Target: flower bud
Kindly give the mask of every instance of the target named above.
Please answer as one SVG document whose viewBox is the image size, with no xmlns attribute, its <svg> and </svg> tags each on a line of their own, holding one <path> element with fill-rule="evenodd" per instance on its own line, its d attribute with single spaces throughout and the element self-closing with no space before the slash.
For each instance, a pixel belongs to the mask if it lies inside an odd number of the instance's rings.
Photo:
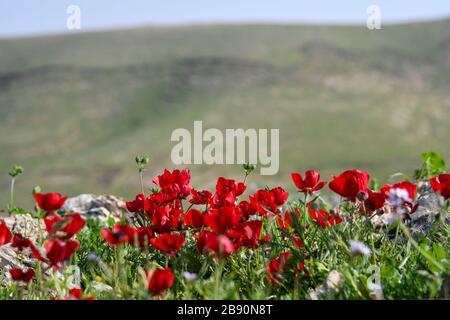
<svg viewBox="0 0 450 320">
<path fill-rule="evenodd" d="M 366 201 L 368 198 L 368 193 L 366 192 L 359 192 L 357 196 L 358 200 L 362 202 Z"/>
</svg>

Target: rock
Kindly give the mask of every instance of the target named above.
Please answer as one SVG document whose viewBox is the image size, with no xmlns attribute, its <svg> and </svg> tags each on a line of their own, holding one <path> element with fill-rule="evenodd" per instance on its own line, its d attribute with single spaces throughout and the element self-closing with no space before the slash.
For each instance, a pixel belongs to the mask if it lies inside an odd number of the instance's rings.
<svg viewBox="0 0 450 320">
<path fill-rule="evenodd" d="M 81 214 L 85 219 L 92 218 L 98 219 L 103 222 L 106 222 L 109 218 L 113 218 L 115 221 L 119 221 L 123 216 L 127 217 L 129 214 L 126 208 L 125 201 L 117 197 L 110 195 L 101 195 L 84 194 L 67 199 L 63 207 L 60 211 L 61 213 L 70 212 Z"/>
<path fill-rule="evenodd" d="M 21 253 L 17 252 L 18 251 L 13 248 L 8 244 L 0 247 L 0 269 L 7 268 L 5 269 L 14 268 L 23 268 L 21 269 L 32 267 L 34 266 L 33 258 L 25 251 Z"/>
<path fill-rule="evenodd" d="M 37 219 L 33 217 L 29 214 L 20 214 L 7 217 L 2 219 L 6 224 L 13 234 L 19 233 L 23 236 L 35 242 L 40 238 L 46 235 L 45 226 L 41 219 Z"/>
<path fill-rule="evenodd" d="M 19 268 L 23 270 L 30 268 L 34 268 L 36 264 L 36 261 L 29 250 L 24 250 L 23 252 L 19 252 L 14 248 L 11 247 L 11 243 L 0 247 L 0 270 L 5 270 L 5 276 L 2 280 L 0 284 L 2 286 L 8 286 L 12 281 L 10 274 L 7 270 L 14 268 Z"/>
<path fill-rule="evenodd" d="M 96 291 L 99 292 L 105 292 L 112 291 L 113 289 L 112 287 L 106 284 L 100 282 L 94 281 L 91 284 L 91 288 Z"/>
<path fill-rule="evenodd" d="M 93 218 L 105 223 L 111 218 L 118 222 L 123 217 L 130 217 L 123 199 L 110 195 L 102 195 L 98 196 L 89 194 L 83 194 L 66 200 L 65 204 L 59 213 L 63 214 L 68 212 L 79 213 L 86 219 Z M 28 238 L 34 243 L 38 243 L 38 240 L 44 238 L 46 234 L 45 226 L 42 220 L 33 217 L 29 214 L 15 215 L 3 219 L 8 227 L 14 234 L 19 233 Z M 0 247 L 0 266 L 1 270 L 7 270 L 11 268 L 20 268 L 25 269 L 35 266 L 35 261 L 28 249 L 21 252 L 19 252 L 9 244 Z M 6 285 L 11 281 L 9 272 L 6 272 L 6 276 L 2 284 Z"/>
<path fill-rule="evenodd" d="M 418 184 L 419 188 L 418 189 L 419 196 L 416 201 L 418 206 L 416 211 L 410 215 L 411 220 L 404 223 L 409 229 L 412 236 L 417 237 L 421 235 L 427 235 L 437 224 L 440 218 L 448 220 L 448 215 L 442 208 L 441 199 L 432 190 L 428 181 L 420 181 Z M 386 214 L 378 215 L 372 218 L 372 222 L 375 226 L 377 230 L 383 230 L 388 224 L 388 219 L 389 213 L 384 213 Z M 390 211 L 388 207 L 388 212 Z"/>
<path fill-rule="evenodd" d="M 343 277 L 342 276 L 338 271 L 334 270 L 328 274 L 326 281 L 322 284 L 322 285 L 315 289 L 310 293 L 310 298 L 313 300 L 318 300 L 324 297 L 328 294 L 334 292 L 338 292 L 339 288 L 343 281 Z"/>
<path fill-rule="evenodd" d="M 420 195 L 417 200 L 419 205 L 416 212 L 411 215 L 411 220 L 409 224 L 410 231 L 413 236 L 417 236 L 423 234 L 428 234 L 436 224 L 441 214 L 443 219 L 448 219 L 448 215 L 443 211 L 440 202 L 439 196 L 434 193 L 430 186 L 429 182 L 421 182 L 419 185 L 421 190 Z"/>
<path fill-rule="evenodd" d="M 66 200 L 64 207 L 58 212 L 63 214 L 69 212 L 80 213 L 85 219 L 92 218 L 96 218 L 103 222 L 107 222 L 109 218 L 113 218 L 115 221 L 119 221 L 123 216 L 129 217 L 125 202 L 120 198 L 110 195 L 102 195 L 98 196 L 89 194 L 84 194 Z M 33 218 L 30 214 L 22 214 L 4 218 L 3 219 L 8 227 L 14 234 L 19 233 L 28 238 L 34 243 L 38 243 L 38 240 L 44 238 L 46 234 L 45 226 L 42 219 Z M 8 269 L 11 268 L 25 268 L 33 266 L 33 259 L 27 250 L 23 252 L 18 252 L 9 245 L 0 247 L 0 267 Z"/>
<path fill-rule="evenodd" d="M 44 223 L 39 219 L 34 218 L 29 214 L 14 215 L 2 219 L 14 234 L 19 233 L 36 243 L 38 239 L 45 236 L 46 234 Z M 11 243 L 0 247 L 0 269 L 5 270 L 12 268 L 17 268 L 26 269 L 32 267 L 34 267 L 36 262 L 30 251 L 26 249 L 22 252 L 20 252 L 14 248 L 11 247 Z M 9 272 L 7 272 L 2 284 L 7 285 L 11 280 Z"/>
</svg>

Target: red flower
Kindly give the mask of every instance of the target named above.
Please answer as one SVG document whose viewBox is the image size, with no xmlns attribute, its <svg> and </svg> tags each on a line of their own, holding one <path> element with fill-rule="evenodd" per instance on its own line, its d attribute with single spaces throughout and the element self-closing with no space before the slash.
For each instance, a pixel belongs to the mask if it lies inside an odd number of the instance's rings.
<svg viewBox="0 0 450 320">
<path fill-rule="evenodd" d="M 193 236 L 196 238 L 197 242 L 197 248 L 200 253 L 203 254 L 206 247 L 206 239 L 208 235 L 209 234 L 214 233 L 206 230 L 202 230 L 201 232 Z"/>
<path fill-rule="evenodd" d="M 446 199 L 450 199 L 450 174 L 442 174 L 436 177 L 435 177 L 430 180 L 430 184 L 434 192 L 438 193 Z"/>
<path fill-rule="evenodd" d="M 270 191 L 261 189 L 261 190 L 256 191 L 256 192 L 253 196 L 251 195 L 249 196 L 250 202 L 257 210 L 258 213 L 264 216 L 268 214 L 267 208 L 270 210 L 276 210 L 276 206 L 274 202 L 274 197 L 272 193 Z"/>
<path fill-rule="evenodd" d="M 145 247 L 149 245 L 151 240 L 154 236 L 153 230 L 151 227 L 147 227 L 143 226 L 145 227 L 138 227 L 135 231 L 133 237 L 129 239 L 130 246 L 131 245 L 135 246 L 139 245 L 141 247 Z M 137 244 L 136 242 L 137 239 Z"/>
<path fill-rule="evenodd" d="M 414 200 L 417 190 L 417 186 L 414 184 L 408 181 L 402 181 L 404 182 L 397 183 L 393 185 L 387 184 L 382 187 L 381 188 L 381 192 L 383 192 L 384 193 L 386 197 L 388 197 L 391 190 L 394 189 L 403 189 L 407 191 L 410 199 L 412 201 Z"/>
<path fill-rule="evenodd" d="M 150 194 L 147 199 L 150 207 L 149 208 L 148 212 L 145 213 L 150 214 L 148 213 L 153 212 L 153 204 L 161 205 L 166 204 L 174 200 L 172 196 L 169 195 L 162 192 L 156 192 L 151 194 Z"/>
<path fill-rule="evenodd" d="M 44 216 L 44 221 L 46 228 L 47 232 L 52 236 L 62 239 L 70 239 L 82 229 L 85 225 L 85 221 L 80 214 L 70 214 L 63 217 L 60 216 L 55 213 L 51 213 Z"/>
<path fill-rule="evenodd" d="M 174 229 L 178 229 L 180 223 L 179 218 L 181 213 L 181 209 L 175 208 L 169 205 L 161 207 L 157 207 L 155 211 L 152 216 L 152 224 L 153 230 L 157 233 L 163 233 L 168 232 Z"/>
<path fill-rule="evenodd" d="M 234 180 L 230 179 L 226 179 L 222 177 L 219 177 L 216 186 L 216 193 L 219 194 L 227 194 L 231 192 L 237 197 L 241 195 L 246 189 L 246 187 L 244 183 L 240 182 L 238 183 Z"/>
<path fill-rule="evenodd" d="M 150 279 L 148 283 L 148 288 L 154 295 L 158 295 L 162 293 L 173 285 L 175 277 L 171 269 L 170 268 L 166 268 L 164 269 L 156 269 L 152 274 Z"/>
<path fill-rule="evenodd" d="M 283 252 L 279 257 L 274 259 L 269 262 L 267 269 L 269 274 L 267 278 L 270 283 L 274 284 L 278 283 L 283 280 L 285 271 L 286 272 L 290 262 L 290 258 L 292 257 L 292 252 Z M 300 262 L 297 266 L 293 266 L 292 270 L 295 276 L 299 272 L 304 271 L 304 263 Z M 301 247 L 302 245 L 300 240 L 294 238 L 297 245 Z"/>
<path fill-rule="evenodd" d="M 33 269 L 31 269 L 31 268 L 24 272 L 22 269 L 18 268 L 12 268 L 14 269 L 9 269 L 10 275 L 11 273 L 11 278 L 15 281 L 21 281 L 27 283 L 35 276 L 35 273 Z"/>
<path fill-rule="evenodd" d="M 314 219 L 317 224 L 323 228 L 325 228 L 338 224 L 342 222 L 342 218 L 338 217 L 335 217 L 330 213 L 322 209 L 316 210 L 312 210 L 310 206 L 309 207 L 309 212 L 310 216 Z"/>
<path fill-rule="evenodd" d="M 57 239 L 53 239 L 45 242 L 44 244 L 44 248 L 46 252 L 46 256 L 52 266 L 58 268 L 59 264 L 69 259 L 79 247 L 79 242 L 75 240 L 70 240 L 64 241 Z"/>
<path fill-rule="evenodd" d="M 249 196 L 250 201 L 253 206 L 257 209 L 258 213 L 265 216 L 269 214 L 268 210 L 269 211 L 274 213 L 278 213 L 278 208 L 284 204 L 287 199 L 289 194 L 280 187 L 278 187 L 271 190 L 258 190 L 254 196 Z"/>
<path fill-rule="evenodd" d="M 81 288 L 73 288 L 69 290 L 69 295 L 66 297 L 59 300 L 95 300 L 95 297 L 91 296 L 83 297 L 83 292 Z"/>
<path fill-rule="evenodd" d="M 284 252 L 278 257 L 270 261 L 267 267 L 267 270 L 269 274 L 268 277 L 268 281 L 271 283 L 277 283 L 283 279 L 283 275 L 287 268 L 289 258 L 291 257 L 291 253 L 289 252 Z"/>
<path fill-rule="evenodd" d="M 213 196 L 213 197 L 210 202 L 212 208 L 216 208 L 215 209 L 223 207 L 232 207 L 235 205 L 236 199 L 236 195 L 233 191 L 228 193 L 223 193 L 225 194 L 217 193 Z"/>
<path fill-rule="evenodd" d="M 338 176 L 333 177 L 333 180 L 330 182 L 329 187 L 331 190 L 343 197 L 353 202 L 355 202 L 358 197 L 361 193 L 367 193 L 368 185 L 370 177 L 368 173 L 354 169 L 352 170 L 348 170 L 344 172 Z"/>
<path fill-rule="evenodd" d="M 141 227 L 135 228 L 128 225 L 117 224 L 114 225 L 112 230 L 105 228 L 101 230 L 101 234 L 105 241 L 111 245 L 118 245 L 128 243 L 133 246 L 137 246 L 144 247 L 150 244 L 150 242 L 154 235 L 152 227 Z"/>
<path fill-rule="evenodd" d="M 205 245 L 209 250 L 213 252 L 219 257 L 226 257 L 233 253 L 235 249 L 235 247 L 232 242 L 227 236 L 223 235 L 219 235 L 215 233 L 208 233 L 206 236 L 205 241 Z"/>
<path fill-rule="evenodd" d="M 160 187 L 163 193 L 168 195 L 172 200 L 177 199 L 184 199 L 190 194 L 191 188 L 189 184 L 190 180 L 190 170 L 179 170 L 177 169 L 172 172 L 165 169 L 162 175 L 153 178 L 153 182 Z"/>
<path fill-rule="evenodd" d="M 274 198 L 274 202 L 277 207 L 281 206 L 287 201 L 289 194 L 289 193 L 284 190 L 284 189 L 280 187 L 275 187 L 277 188 L 274 188 L 270 191 L 272 194 Z"/>
<path fill-rule="evenodd" d="M 290 229 L 288 228 L 294 226 L 292 215 L 295 214 L 298 220 L 300 217 L 300 212 L 296 207 L 293 213 L 291 210 L 291 212 L 287 211 L 284 213 L 284 217 L 281 216 L 281 214 L 278 214 L 278 218 L 277 219 L 280 226 L 282 228 L 286 230 Z"/>
<path fill-rule="evenodd" d="M 203 226 L 204 224 L 204 214 L 198 210 L 194 209 L 190 209 L 187 213 L 183 215 L 183 223 L 187 226 L 193 228 L 199 228 Z"/>
<path fill-rule="evenodd" d="M 226 236 L 216 234 L 216 233 L 204 230 L 202 230 L 199 234 L 195 236 L 197 240 L 197 248 L 200 253 L 204 253 L 205 249 L 209 251 L 214 252 L 217 256 L 222 257 L 226 257 L 233 253 L 235 249 L 235 247 L 231 240 Z"/>
<path fill-rule="evenodd" d="M 365 207 L 368 211 L 373 212 L 379 209 L 383 208 L 386 200 L 386 196 L 384 192 L 375 192 L 369 189 L 368 190 L 368 196 L 364 203 Z"/>
<path fill-rule="evenodd" d="M 259 239 L 261 234 L 262 228 L 262 224 L 263 224 L 261 220 L 254 220 L 250 221 L 247 221 L 240 225 L 237 229 L 232 231 L 227 234 L 230 238 L 236 238 L 238 242 L 238 245 L 235 244 L 235 247 L 241 245 L 250 248 L 257 248 L 259 245 Z"/>
<path fill-rule="evenodd" d="M 134 238 L 135 232 L 136 232 L 134 228 L 127 225 L 123 225 L 118 224 L 114 225 L 112 230 L 105 228 L 101 230 L 101 234 L 105 241 L 111 245 L 117 245 L 130 242 L 131 240 L 134 244 Z"/>
<path fill-rule="evenodd" d="M 208 214 L 204 217 L 205 223 L 208 226 L 214 231 L 221 234 L 225 234 L 227 230 L 228 230 L 239 225 L 242 217 L 239 208 L 233 207 L 224 207 L 219 209 L 211 209 Z"/>
<path fill-rule="evenodd" d="M 2 246 L 10 242 L 11 242 L 12 236 L 11 232 L 4 221 L 0 221 L 0 246 Z"/>
<path fill-rule="evenodd" d="M 12 247 L 17 248 L 18 248 L 19 251 L 23 251 L 23 249 L 28 248 L 29 248 L 32 243 L 28 238 L 24 238 L 22 235 L 17 233 L 17 234 L 14 235 L 12 242 Z"/>
<path fill-rule="evenodd" d="M 45 194 L 39 193 L 35 193 L 34 196 L 38 206 L 43 210 L 48 212 L 55 211 L 59 210 L 64 204 L 66 199 L 67 199 L 67 196 L 63 196 L 59 193 L 52 192 L 50 193 Z"/>
<path fill-rule="evenodd" d="M 17 250 L 22 251 L 25 249 L 30 249 L 31 252 L 35 258 L 43 262 L 43 258 L 40 252 L 37 248 L 31 241 L 30 239 L 26 238 L 24 238 L 21 234 L 17 233 L 13 236 L 11 247 L 19 249 Z"/>
<path fill-rule="evenodd" d="M 210 191 L 206 190 L 201 191 L 197 191 L 194 189 L 192 189 L 191 192 L 192 197 L 189 201 L 190 203 L 199 205 L 202 204 L 206 204 L 210 201 L 212 197 L 212 193 Z"/>
<path fill-rule="evenodd" d="M 133 201 L 129 202 L 127 200 L 126 205 L 128 211 L 133 213 L 137 212 L 148 213 L 150 210 L 151 203 L 150 202 L 145 196 L 144 194 L 138 194 Z"/>
<path fill-rule="evenodd" d="M 299 249 L 302 249 L 303 254 L 304 252 L 303 247 L 303 243 L 301 239 L 298 237 L 294 235 L 291 236 L 293 241 Z"/>
<path fill-rule="evenodd" d="M 294 183 L 299 190 L 300 191 L 306 194 L 310 195 L 315 192 L 320 190 L 325 186 L 327 182 L 325 181 L 319 182 L 320 180 L 320 173 L 314 170 L 309 170 L 305 172 L 305 179 L 303 179 L 301 174 L 299 173 L 292 173 L 291 176 Z"/>
<path fill-rule="evenodd" d="M 254 205 L 249 202 L 244 200 L 239 203 L 238 206 L 241 211 L 244 218 L 246 220 L 251 216 L 256 214 L 257 213 L 257 209 Z"/>
<path fill-rule="evenodd" d="M 242 194 L 246 188 L 245 184 L 240 182 L 238 183 L 231 179 L 227 179 L 220 177 L 217 182 L 216 187 L 216 193 L 212 199 L 211 199 L 210 203 L 213 208 L 218 208 L 226 206 L 235 206 L 236 198 Z"/>
<path fill-rule="evenodd" d="M 168 254 L 166 255 L 172 256 L 176 254 L 179 249 L 183 246 L 185 242 L 185 238 L 181 235 L 177 234 L 164 233 L 157 238 L 154 238 L 150 241 L 153 246 L 154 247 L 162 252 Z"/>
</svg>

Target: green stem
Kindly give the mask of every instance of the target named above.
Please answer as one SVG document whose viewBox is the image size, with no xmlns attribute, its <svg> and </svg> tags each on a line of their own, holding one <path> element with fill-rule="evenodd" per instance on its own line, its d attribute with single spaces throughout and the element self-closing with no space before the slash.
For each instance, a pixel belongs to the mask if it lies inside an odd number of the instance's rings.
<svg viewBox="0 0 450 320">
<path fill-rule="evenodd" d="M 11 181 L 10 194 L 10 199 L 8 211 L 10 215 L 11 214 L 13 209 L 14 203 L 14 192 L 15 178 L 13 177 Z"/>
<path fill-rule="evenodd" d="M 192 208 L 194 204 L 190 204 L 186 211 L 187 212 Z M 206 210 L 207 212 L 207 209 Z"/>
<path fill-rule="evenodd" d="M 309 217 L 308 202 L 309 198 L 307 193 L 305 193 L 304 200 L 304 210 L 303 214 L 304 218 L 304 225 L 305 229 L 306 227 L 309 222 L 308 215 Z"/>
<path fill-rule="evenodd" d="M 446 270 L 444 266 L 443 266 L 431 256 L 428 252 L 424 251 L 412 237 L 409 232 L 409 230 L 402 224 L 404 223 L 400 223 L 399 225 L 404 234 L 406 235 L 412 245 L 432 264 L 436 266 L 440 271 L 444 271 Z"/>
<path fill-rule="evenodd" d="M 145 196 L 144 186 L 143 179 L 143 173 L 140 169 L 139 171 L 140 181 L 142 194 Z"/>
<path fill-rule="evenodd" d="M 220 300 L 221 297 L 220 296 L 221 280 L 222 274 L 222 262 L 221 258 L 219 258 L 215 275 L 215 298 L 216 300 Z"/>
</svg>

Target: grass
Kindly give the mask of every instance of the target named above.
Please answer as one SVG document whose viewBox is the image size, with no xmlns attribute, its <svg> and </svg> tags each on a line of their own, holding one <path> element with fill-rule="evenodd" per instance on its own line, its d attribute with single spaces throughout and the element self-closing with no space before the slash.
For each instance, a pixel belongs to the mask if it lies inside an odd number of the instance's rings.
<svg viewBox="0 0 450 320">
<path fill-rule="evenodd" d="M 262 221 L 262 233 L 258 244 L 253 247 L 242 246 L 226 258 L 223 254 L 224 246 L 217 252 L 199 252 L 197 245 L 198 229 L 183 226 L 170 232 L 182 234 L 187 242 L 173 255 L 167 255 L 145 242 L 143 248 L 126 243 L 111 245 L 101 233 L 102 228 L 112 228 L 115 223 L 112 219 L 104 223 L 90 218 L 83 229 L 75 236 L 80 245 L 75 254 L 58 269 L 37 261 L 35 265 L 36 277 L 26 285 L 19 282 L 0 287 L 0 299 L 34 299 L 67 298 L 74 284 L 73 265 L 81 272 L 77 286 L 82 286 L 85 298 L 93 296 L 99 299 L 284 299 L 311 299 L 315 290 L 319 299 L 435 299 L 448 298 L 444 284 L 450 273 L 449 252 L 450 248 L 448 218 L 450 203 L 441 198 L 441 215 L 429 231 L 412 237 L 408 225 L 399 220 L 395 223 L 380 229 L 360 201 L 353 203 L 342 199 L 338 205 L 342 222 L 324 227 L 306 210 L 309 205 L 322 207 L 328 211 L 333 208 L 322 199 L 319 193 L 308 196 L 294 191 L 287 202 L 263 214 L 256 214 L 250 220 Z M 151 275 L 154 270 L 169 267 L 174 272 L 175 280 L 162 294 L 154 294 L 148 287 L 147 271 Z M 445 164 L 435 155 L 423 155 L 424 164 L 416 177 L 422 181 L 444 170 Z M 269 271 L 269 267 L 283 252 L 289 252 L 290 256 L 284 267 L 279 267 L 278 272 Z M 321 292 L 317 290 L 333 272 L 338 275 L 334 288 Z M 42 233 L 36 244 L 39 248 L 59 235 L 53 230 L 52 234 Z M 366 246 L 367 252 L 353 249 L 351 241 L 357 241 Z M 37 219 L 44 217 L 45 213 L 37 207 L 32 213 Z M 284 211 L 293 220 L 286 228 L 280 221 L 286 217 Z M 208 206 L 197 205 L 193 206 L 208 215 Z M 155 225 L 141 212 L 145 226 Z M 192 208 L 185 198 L 180 208 Z M 246 200 L 251 192 L 245 192 L 238 201 Z M 394 209 L 386 203 L 384 215 Z M 207 222 L 202 231 L 214 227 Z M 5 268 L 0 274 L 0 280 L 7 274 Z M 190 273 L 194 278 L 186 277 L 186 271 Z M 253 175 L 245 181 L 251 183 Z M 60 224 L 58 228 L 64 228 L 66 224 Z M 123 217 L 122 223 L 129 220 Z"/>
</svg>

